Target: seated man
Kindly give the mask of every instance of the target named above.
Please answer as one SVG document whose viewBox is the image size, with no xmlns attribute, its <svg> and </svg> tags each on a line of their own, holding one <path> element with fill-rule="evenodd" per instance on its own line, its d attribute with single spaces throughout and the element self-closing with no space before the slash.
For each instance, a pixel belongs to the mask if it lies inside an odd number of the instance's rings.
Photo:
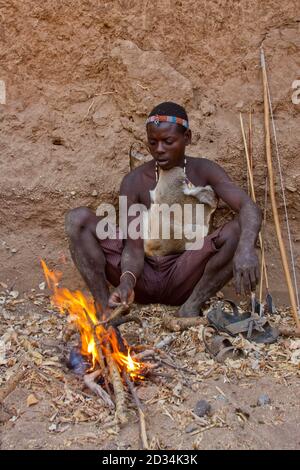
<svg viewBox="0 0 300 470">
<path fill-rule="evenodd" d="M 146 257 L 144 251 L 143 239 L 113 239 L 99 240 L 96 233 L 96 228 L 99 218 L 89 208 L 81 207 L 69 211 L 66 217 L 66 228 L 73 260 L 90 290 L 100 313 L 104 309 L 122 304 L 127 305 L 134 299 L 139 303 L 161 303 L 180 306 L 177 316 L 198 316 L 204 303 L 219 290 L 234 276 L 237 294 L 241 293 L 241 286 L 247 294 L 255 289 L 259 274 L 258 259 L 255 248 L 256 241 L 261 225 L 261 211 L 245 192 L 236 185 L 219 165 L 205 158 L 193 158 L 185 155 L 185 148 L 191 141 L 191 132 L 188 125 L 188 118 L 185 109 L 171 101 L 159 105 L 152 110 L 147 121 L 147 130 L 148 144 L 153 160 L 143 164 L 125 176 L 120 186 L 120 194 L 127 196 L 128 206 L 135 203 L 144 204 L 148 209 L 151 203 L 149 191 L 155 188 L 159 169 L 168 170 L 176 166 L 185 169 L 187 179 L 196 186 L 210 185 L 218 197 L 227 203 L 237 214 L 236 218 L 205 237 L 203 245 L 201 249 L 162 256 Z M 109 297 L 108 281 L 116 288 Z"/>
</svg>

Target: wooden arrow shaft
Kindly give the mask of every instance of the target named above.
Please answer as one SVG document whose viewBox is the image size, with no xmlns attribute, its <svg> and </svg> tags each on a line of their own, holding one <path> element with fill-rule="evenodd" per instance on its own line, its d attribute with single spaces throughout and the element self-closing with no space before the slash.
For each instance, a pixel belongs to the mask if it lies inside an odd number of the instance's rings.
<svg viewBox="0 0 300 470">
<path fill-rule="evenodd" d="M 245 151 L 248 173 L 250 184 L 250 194 L 252 199 L 256 204 L 256 197 L 255 193 L 254 184 L 253 174 L 251 160 L 249 155 L 248 150 L 245 133 L 243 122 L 242 114 L 240 112 L 240 121 Z M 269 285 L 266 265 L 264 253 L 264 246 L 262 238 L 261 232 L 259 232 L 259 242 L 261 251 L 262 261 L 262 267 L 265 278 L 267 291 L 269 289 Z"/>
<path fill-rule="evenodd" d="M 289 269 L 285 247 L 283 241 L 280 224 L 275 194 L 271 147 L 269 109 L 268 90 L 266 69 L 263 54 L 262 56 L 262 74 L 263 80 L 264 102 L 264 112 L 265 134 L 265 143 L 269 183 L 269 187 L 270 197 L 276 232 L 277 237 L 284 271 L 291 304 L 292 311 L 297 328 L 300 328 L 300 321 L 298 316 L 296 300 Z"/>
</svg>

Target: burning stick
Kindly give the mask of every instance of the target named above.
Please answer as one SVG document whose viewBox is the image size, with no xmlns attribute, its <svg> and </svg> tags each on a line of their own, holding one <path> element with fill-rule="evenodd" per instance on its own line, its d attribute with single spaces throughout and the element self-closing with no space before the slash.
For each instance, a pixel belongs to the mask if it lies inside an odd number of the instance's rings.
<svg viewBox="0 0 300 470">
<path fill-rule="evenodd" d="M 110 317 L 97 323 L 94 327 L 96 328 L 98 326 L 102 325 L 106 328 L 109 324 L 115 327 L 117 327 L 125 323 L 134 322 L 138 323 L 141 327 L 143 326 L 142 321 L 138 316 L 134 315 L 129 315 L 128 313 L 130 309 L 130 307 L 121 305 L 121 306 L 117 307 L 111 315 Z"/>
<path fill-rule="evenodd" d="M 93 392 L 100 397 L 107 406 L 111 409 L 115 409 L 115 406 L 110 397 L 103 389 L 103 388 L 96 383 L 95 380 L 98 377 L 102 374 L 102 372 L 99 368 L 91 373 L 85 374 L 84 377 L 84 382 L 87 387 Z"/>
<path fill-rule="evenodd" d="M 140 427 L 141 438 L 142 442 L 142 446 L 144 450 L 148 450 L 149 448 L 147 435 L 146 431 L 146 427 L 145 416 L 144 414 L 142 405 L 136 393 L 133 383 L 125 372 L 123 372 L 123 376 L 130 391 L 137 407 L 139 415 Z"/>
<path fill-rule="evenodd" d="M 121 377 L 119 371 L 118 367 L 110 353 L 106 356 L 110 374 L 111 381 L 114 389 L 116 408 L 116 417 L 118 421 L 122 424 L 126 424 L 128 420 L 125 410 L 126 400 L 125 393 Z"/>
<path fill-rule="evenodd" d="M 123 316 L 129 311 L 129 307 L 126 307 L 122 305 L 121 305 L 115 309 L 112 314 L 108 318 L 97 323 L 95 326 L 96 327 L 100 325 L 104 325 L 109 323 L 113 320 L 119 319 L 119 318 Z"/>
<path fill-rule="evenodd" d="M 104 377 L 105 388 L 109 394 L 109 387 L 108 383 L 107 370 L 105 365 L 104 358 L 101 345 L 97 335 L 96 328 L 87 312 L 84 313 L 86 313 L 86 317 L 91 328 L 91 332 L 97 352 L 97 359 Z"/>
</svg>

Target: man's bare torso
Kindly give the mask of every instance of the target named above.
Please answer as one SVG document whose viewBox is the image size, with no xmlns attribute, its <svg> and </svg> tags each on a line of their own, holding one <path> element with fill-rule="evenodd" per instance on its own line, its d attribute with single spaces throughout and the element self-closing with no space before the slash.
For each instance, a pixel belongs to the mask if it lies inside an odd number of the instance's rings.
<svg viewBox="0 0 300 470">
<path fill-rule="evenodd" d="M 143 204 L 148 208 L 150 207 L 150 190 L 154 189 L 156 185 L 156 180 L 155 161 L 153 160 L 142 165 L 125 177 L 130 185 L 130 195 L 133 201 Z M 186 165 L 186 175 L 189 181 L 196 186 L 206 186 L 209 182 L 209 175 L 212 170 L 213 172 L 212 164 L 209 160 L 202 158 L 186 157 L 187 162 Z"/>
</svg>

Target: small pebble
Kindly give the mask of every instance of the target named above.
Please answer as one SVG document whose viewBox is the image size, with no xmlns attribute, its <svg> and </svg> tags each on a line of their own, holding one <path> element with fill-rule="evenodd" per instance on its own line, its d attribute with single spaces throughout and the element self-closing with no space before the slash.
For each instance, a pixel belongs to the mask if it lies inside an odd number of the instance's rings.
<svg viewBox="0 0 300 470">
<path fill-rule="evenodd" d="M 228 402 L 228 400 L 224 395 L 220 394 L 221 395 L 218 395 L 217 394 L 216 399 L 220 401 Z"/>
<path fill-rule="evenodd" d="M 17 249 L 13 248 L 12 250 L 11 248 L 11 253 L 16 253 L 17 251 Z"/>
<path fill-rule="evenodd" d="M 77 195 L 76 194 L 76 191 L 72 191 L 69 193 L 73 196 Z"/>
<path fill-rule="evenodd" d="M 18 295 L 19 297 L 19 292 L 17 290 L 13 290 L 9 292 L 9 296 L 13 298 L 13 299 L 17 299 Z"/>
<path fill-rule="evenodd" d="M 270 397 L 266 394 L 261 394 L 258 399 L 257 401 L 257 405 L 259 406 L 263 406 L 271 403 L 271 401 Z"/>
<path fill-rule="evenodd" d="M 98 192 L 96 190 L 92 190 L 94 191 L 90 194 L 94 197 L 97 197 L 98 196 Z"/>
<path fill-rule="evenodd" d="M 48 429 L 50 432 L 58 430 L 57 429 L 57 424 L 53 423 L 48 427 Z"/>
<path fill-rule="evenodd" d="M 192 423 L 190 423 L 185 429 L 185 431 L 186 433 L 190 433 L 198 429 L 198 426 L 196 424 Z"/>
<path fill-rule="evenodd" d="M 211 413 L 211 405 L 205 400 L 199 400 L 196 404 L 194 411 L 194 412 L 197 416 L 202 417 Z"/>
</svg>

